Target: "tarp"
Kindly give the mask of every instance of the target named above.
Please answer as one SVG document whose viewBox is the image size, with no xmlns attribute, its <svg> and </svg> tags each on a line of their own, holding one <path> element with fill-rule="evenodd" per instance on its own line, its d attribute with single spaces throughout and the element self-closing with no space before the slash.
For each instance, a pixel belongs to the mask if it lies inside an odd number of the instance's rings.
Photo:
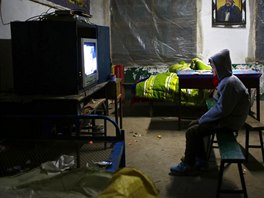
<svg viewBox="0 0 264 198">
<path fill-rule="evenodd" d="M 157 0 L 153 1 L 145 0 L 136 1 L 126 0 L 111 0 L 110 8 L 111 12 L 111 24 L 112 64 L 122 64 L 126 66 L 137 65 L 149 65 L 172 64 L 182 60 L 189 61 L 194 57 L 196 57 L 196 43 L 197 20 L 196 1 L 192 0 Z"/>
</svg>

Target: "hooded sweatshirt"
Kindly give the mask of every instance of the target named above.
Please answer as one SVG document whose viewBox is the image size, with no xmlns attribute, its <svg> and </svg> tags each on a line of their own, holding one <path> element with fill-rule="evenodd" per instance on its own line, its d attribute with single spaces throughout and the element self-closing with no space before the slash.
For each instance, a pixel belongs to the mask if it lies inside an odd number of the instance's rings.
<svg viewBox="0 0 264 198">
<path fill-rule="evenodd" d="M 249 96 L 247 88 L 244 85 L 236 76 L 232 74 L 232 68 L 229 50 L 224 49 L 210 58 L 209 57 L 209 61 L 214 68 L 216 69 L 216 73 L 219 80 L 219 83 L 217 87 L 217 93 L 215 97 L 216 104 L 203 115 L 201 117 L 199 120 L 199 124 L 211 122 L 217 122 L 219 127 L 226 127 L 235 130 L 239 130 L 243 125 L 245 121 L 249 111 Z"/>
</svg>

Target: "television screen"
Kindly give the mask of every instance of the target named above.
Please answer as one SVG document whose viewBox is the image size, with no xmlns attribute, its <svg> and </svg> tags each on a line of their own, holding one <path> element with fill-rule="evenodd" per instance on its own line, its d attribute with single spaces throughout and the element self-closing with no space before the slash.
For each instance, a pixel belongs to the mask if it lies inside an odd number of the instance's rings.
<svg viewBox="0 0 264 198">
<path fill-rule="evenodd" d="M 82 68 L 83 84 L 83 88 L 84 88 L 96 83 L 98 80 L 98 73 L 97 54 L 97 39 L 83 38 L 81 39 L 82 53 Z"/>
</svg>

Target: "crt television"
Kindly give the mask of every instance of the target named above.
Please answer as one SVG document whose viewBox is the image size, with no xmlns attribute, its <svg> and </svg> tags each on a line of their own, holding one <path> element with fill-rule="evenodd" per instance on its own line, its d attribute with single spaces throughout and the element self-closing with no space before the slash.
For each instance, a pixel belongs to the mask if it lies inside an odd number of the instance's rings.
<svg viewBox="0 0 264 198">
<path fill-rule="evenodd" d="M 111 72 L 110 48 L 109 37 L 109 27 L 91 25 L 74 21 L 27 21 L 25 22 L 11 22 L 12 47 L 14 82 L 14 89 L 16 93 L 23 94 L 60 95 L 69 95 L 82 93 L 82 91 L 87 90 L 96 84 L 107 81 Z"/>
<path fill-rule="evenodd" d="M 82 79 L 83 87 L 89 87 L 94 84 L 98 82 L 98 70 L 97 51 L 97 39 L 85 38 L 81 38 L 81 50 L 82 70 Z"/>
</svg>

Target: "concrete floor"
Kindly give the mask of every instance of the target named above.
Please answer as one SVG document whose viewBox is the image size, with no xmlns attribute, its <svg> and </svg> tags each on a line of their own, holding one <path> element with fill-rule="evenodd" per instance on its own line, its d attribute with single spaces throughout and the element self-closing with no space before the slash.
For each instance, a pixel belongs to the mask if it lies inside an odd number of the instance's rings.
<svg viewBox="0 0 264 198">
<path fill-rule="evenodd" d="M 165 110 L 164 106 L 156 110 L 157 114 L 155 117 L 148 117 L 148 106 L 139 104 L 131 105 L 124 105 L 124 113 L 123 124 L 126 134 L 126 153 L 127 167 L 133 167 L 138 169 L 151 178 L 160 192 L 160 198 L 189 198 L 197 197 L 210 198 L 215 197 L 217 184 L 219 164 L 220 160 L 218 150 L 214 149 L 209 162 L 210 166 L 209 170 L 196 176 L 172 176 L 168 175 L 170 166 L 179 162 L 184 153 L 185 145 L 185 131 L 190 120 L 183 120 L 182 130 L 178 130 L 177 117 L 172 117 L 156 116 L 160 113 Z M 250 149 L 250 154 L 249 161 L 243 165 L 245 179 L 249 198 L 259 198 L 264 197 L 264 190 L 263 186 L 264 180 L 264 166 L 261 155 L 260 149 Z M 240 182 L 237 167 L 236 165 L 231 165 L 225 170 L 223 184 L 226 188 L 240 188 Z M 238 141 L 244 147 L 244 129 L 239 131 Z M 250 136 L 252 142 L 258 142 L 258 134 L 253 132 Z M 264 124 L 264 115 L 263 113 L 264 101 L 261 101 L 261 120 Z M 242 195 L 226 194 L 220 197 L 231 197 L 229 198 L 243 197 Z M 169 107 L 171 112 L 173 107 Z M 195 111 L 190 111 L 192 115 Z"/>
</svg>

